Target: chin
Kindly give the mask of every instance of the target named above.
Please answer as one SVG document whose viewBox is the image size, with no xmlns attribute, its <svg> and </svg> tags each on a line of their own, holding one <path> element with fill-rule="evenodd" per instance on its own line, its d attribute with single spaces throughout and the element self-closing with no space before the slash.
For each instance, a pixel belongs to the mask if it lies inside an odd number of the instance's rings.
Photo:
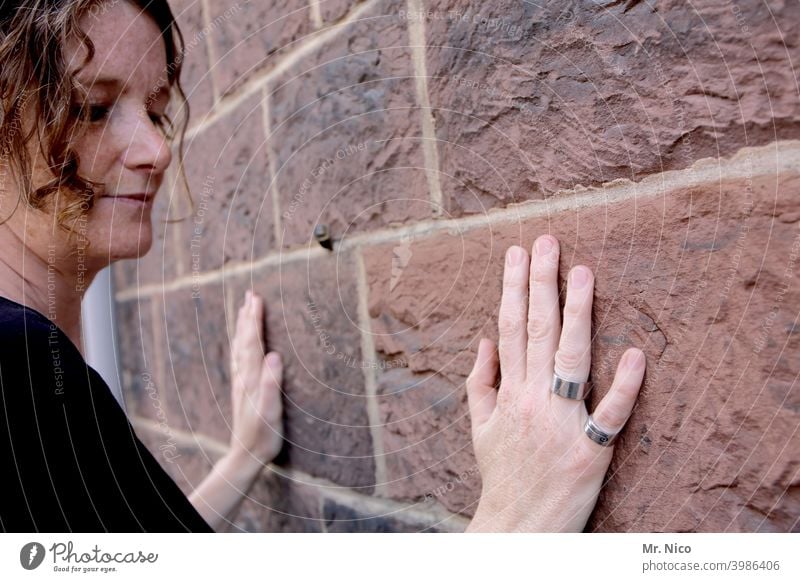
<svg viewBox="0 0 800 582">
<path fill-rule="evenodd" d="M 152 246 L 153 240 L 152 231 L 149 229 L 142 229 L 140 233 L 137 228 L 137 231 L 129 236 L 120 240 L 112 240 L 109 246 L 108 245 L 111 262 L 128 259 L 137 259 L 142 257 L 148 253 Z"/>
</svg>

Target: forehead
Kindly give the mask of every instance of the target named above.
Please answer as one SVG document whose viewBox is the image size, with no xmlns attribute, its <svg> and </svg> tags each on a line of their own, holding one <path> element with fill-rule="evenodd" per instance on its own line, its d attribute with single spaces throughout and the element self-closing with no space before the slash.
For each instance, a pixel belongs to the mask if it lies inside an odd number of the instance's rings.
<svg viewBox="0 0 800 582">
<path fill-rule="evenodd" d="M 93 59 L 81 70 L 77 78 L 83 84 L 90 88 L 94 78 L 116 79 L 122 86 L 143 88 L 148 91 L 162 79 L 166 78 L 167 68 L 165 43 L 158 26 L 152 17 L 129 1 L 110 0 L 89 11 L 80 21 L 81 27 L 94 44 L 95 52 Z M 65 55 L 70 69 L 74 70 L 81 66 L 87 54 L 87 48 L 75 39 L 65 47 Z"/>
</svg>

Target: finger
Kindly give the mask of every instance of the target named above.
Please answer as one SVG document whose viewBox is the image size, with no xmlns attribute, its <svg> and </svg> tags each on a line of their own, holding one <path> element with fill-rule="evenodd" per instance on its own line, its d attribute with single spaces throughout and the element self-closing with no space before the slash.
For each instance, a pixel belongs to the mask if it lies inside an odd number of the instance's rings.
<svg viewBox="0 0 800 582">
<path fill-rule="evenodd" d="M 610 390 L 597 406 L 592 416 L 596 425 L 602 430 L 610 434 L 614 434 L 622 430 L 632 411 L 638 395 L 644 375 L 646 365 L 644 353 L 636 348 L 631 348 L 625 352 L 619 364 Z"/>
<path fill-rule="evenodd" d="M 585 382 L 589 378 L 591 359 L 591 319 L 594 283 L 593 275 L 590 269 L 584 266 L 577 266 L 571 270 L 568 279 L 568 284 L 560 342 L 555 357 L 555 373 L 567 380 L 575 382 Z"/>
<path fill-rule="evenodd" d="M 543 235 L 535 241 L 533 250 L 534 254 L 530 277 L 531 298 L 528 316 L 527 337 L 527 359 L 528 375 L 532 377 L 536 375 L 546 380 L 549 385 L 553 370 L 553 359 L 558 343 L 561 322 L 558 284 L 559 246 L 557 239 L 549 235 Z"/>
<path fill-rule="evenodd" d="M 237 312 L 237 314 L 232 347 L 234 352 L 239 342 L 240 332 L 243 328 L 245 324 L 248 305 L 249 297 L 249 291 L 245 293 L 244 299 Z"/>
<path fill-rule="evenodd" d="M 253 318 L 253 322 L 256 334 L 257 334 L 259 343 L 263 346 L 264 332 L 263 328 L 264 322 L 264 316 L 265 310 L 263 298 L 258 293 L 251 293 L 251 317 Z"/>
<path fill-rule="evenodd" d="M 283 364 L 280 355 L 276 352 L 271 352 L 266 355 L 263 362 L 260 386 L 261 390 L 259 396 L 259 413 L 263 422 L 278 434 L 282 435 L 283 431 L 282 425 L 283 405 L 281 398 L 281 386 L 283 379 Z"/>
<path fill-rule="evenodd" d="M 473 429 L 477 428 L 484 424 L 490 417 L 495 408 L 497 399 L 497 391 L 495 387 L 497 377 L 499 361 L 496 347 L 492 341 L 487 339 L 482 339 L 479 344 L 478 353 L 472 370 L 466 381 L 466 385 L 470 415 L 472 422 Z"/>
<path fill-rule="evenodd" d="M 246 325 L 249 318 L 250 310 L 250 291 L 246 291 L 245 294 L 244 299 L 239 309 L 237 314 L 236 331 L 235 336 L 238 336 L 240 331 L 244 329 Z"/>
<path fill-rule="evenodd" d="M 527 341 L 526 320 L 528 297 L 528 283 L 529 261 L 527 252 L 519 246 L 513 246 L 507 249 L 501 303 L 499 314 L 499 353 L 502 381 L 508 381 L 510 386 L 518 386 L 525 382 L 526 366 L 526 345 Z"/>
<path fill-rule="evenodd" d="M 280 355 L 276 352 L 270 352 L 265 356 L 262 368 L 261 381 L 262 385 L 271 385 L 279 387 L 281 386 L 283 379 L 283 364 Z"/>
<path fill-rule="evenodd" d="M 250 295 L 250 308 L 252 313 L 260 323 L 263 318 L 264 312 L 264 303 L 263 299 L 260 295 L 256 293 L 248 292 Z"/>
<path fill-rule="evenodd" d="M 245 300 L 239 315 L 237 323 L 236 335 L 242 348 L 244 348 L 252 351 L 254 346 L 259 346 L 263 345 L 263 328 L 264 306 L 263 301 L 260 296 L 249 291 L 247 291 Z M 263 348 L 257 356 L 260 358 L 264 357 Z"/>
</svg>

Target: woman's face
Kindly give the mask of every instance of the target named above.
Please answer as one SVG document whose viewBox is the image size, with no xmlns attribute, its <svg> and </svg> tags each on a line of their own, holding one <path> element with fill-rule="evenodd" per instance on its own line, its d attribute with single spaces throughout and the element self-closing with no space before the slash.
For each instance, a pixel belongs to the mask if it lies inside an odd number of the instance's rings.
<svg viewBox="0 0 800 582">
<path fill-rule="evenodd" d="M 79 176 L 102 185 L 96 192 L 94 207 L 76 225 L 76 232 L 68 246 L 74 251 L 78 247 L 86 247 L 82 258 L 90 269 L 101 268 L 118 259 L 140 257 L 149 250 L 152 240 L 151 210 L 154 196 L 171 161 L 171 152 L 162 128 L 162 118 L 169 100 L 165 43 L 155 21 L 132 4 L 124 1 L 109 1 L 83 18 L 82 27 L 94 44 L 95 55 L 76 78 L 87 93 L 83 104 L 88 127 L 72 145 L 80 159 Z M 26 209 L 26 244 L 66 236 L 53 229 L 53 208 L 48 215 Z M 87 48 L 75 41 L 66 47 L 65 55 L 72 70 L 77 70 L 84 61 Z M 91 243 L 87 248 L 82 236 Z"/>
</svg>

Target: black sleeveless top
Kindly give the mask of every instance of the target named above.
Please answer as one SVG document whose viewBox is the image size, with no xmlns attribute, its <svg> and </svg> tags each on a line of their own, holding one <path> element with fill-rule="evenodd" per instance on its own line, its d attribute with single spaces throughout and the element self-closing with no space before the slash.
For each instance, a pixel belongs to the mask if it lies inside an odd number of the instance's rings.
<svg viewBox="0 0 800 582">
<path fill-rule="evenodd" d="M 136 435 L 125 413 L 100 375 L 87 364 L 71 340 L 44 315 L 0 296 L 0 476 L 0 532 L 209 532 L 213 531 Z"/>
</svg>

